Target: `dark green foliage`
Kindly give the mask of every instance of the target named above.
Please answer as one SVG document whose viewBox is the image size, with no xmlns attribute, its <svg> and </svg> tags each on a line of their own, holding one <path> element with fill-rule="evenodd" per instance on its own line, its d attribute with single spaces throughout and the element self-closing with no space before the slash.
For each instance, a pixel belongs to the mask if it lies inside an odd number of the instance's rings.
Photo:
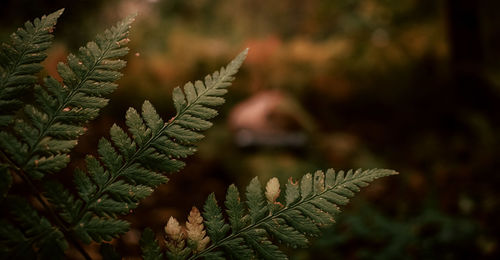
<svg viewBox="0 0 500 260">
<path fill-rule="evenodd" d="M 260 220 L 265 216 L 267 212 L 267 208 L 265 204 L 265 201 L 261 185 L 257 177 L 255 177 L 250 183 L 247 187 L 246 197 L 250 215 L 253 223 L 255 223 Z"/>
<path fill-rule="evenodd" d="M 221 240 L 226 234 L 229 229 L 229 225 L 225 224 L 222 212 L 218 205 L 214 193 L 210 194 L 205 203 L 204 208 L 203 217 L 204 217 L 208 235 L 212 241 L 217 242 Z"/>
<path fill-rule="evenodd" d="M 70 193 L 70 192 L 65 189 L 61 183 L 55 182 L 46 182 L 45 185 L 45 196 L 54 206 L 59 212 L 59 216 L 68 223 L 72 223 L 76 220 L 78 212 L 82 206 L 81 201 L 76 201 Z"/>
<path fill-rule="evenodd" d="M 210 106 L 220 105 L 224 99 L 220 96 L 226 93 L 225 89 L 229 86 L 235 74 L 246 56 L 247 51 L 244 51 L 232 62 L 225 68 L 206 77 L 204 83 L 198 80 L 195 84 L 187 83 L 184 87 L 185 95 L 179 87 L 175 89 L 173 98 L 177 112 L 176 116 L 167 122 L 163 121 L 149 101 L 145 101 L 139 114 L 135 109 L 131 108 L 126 113 L 126 123 L 132 138 L 120 127 L 113 125 L 110 131 L 111 141 L 104 138 L 100 140 L 98 148 L 99 159 L 89 156 L 87 160 L 87 173 L 77 169 L 75 176 L 75 183 L 82 201 L 76 202 L 83 205 L 74 223 L 79 222 L 84 215 L 89 214 L 105 218 L 114 218 L 118 215 L 128 214 L 131 210 L 137 207 L 139 201 L 150 194 L 156 186 L 169 180 L 161 173 L 169 173 L 178 171 L 185 166 L 179 159 L 195 152 L 194 143 L 203 137 L 198 132 L 212 126 L 206 120 L 211 119 L 216 113 L 205 114 L 202 112 Z M 117 236 L 127 229 L 117 229 L 115 233 L 108 235 Z"/>
<path fill-rule="evenodd" d="M 209 195 L 205 203 L 203 215 L 207 233 L 212 243 L 205 248 L 197 252 L 191 252 L 189 259 L 205 258 L 206 259 L 288 259 L 278 246 L 274 244 L 273 240 L 290 247 L 306 247 L 310 244 L 306 236 L 317 236 L 322 228 L 332 225 L 341 205 L 345 205 L 354 194 L 374 180 L 382 177 L 398 174 L 393 170 L 379 169 L 335 172 L 331 168 L 325 173 L 319 170 L 313 174 L 305 174 L 299 183 L 290 179 L 286 186 L 284 201 L 277 200 L 281 191 L 278 180 L 274 178 L 267 183 L 265 194 L 260 183 L 257 178 L 252 179 L 246 190 L 246 201 L 248 211 L 244 206 L 237 188 L 233 185 L 229 186 L 226 196 L 226 212 L 229 219 L 229 225 L 226 221 L 213 193 Z M 167 255 L 174 259 L 185 259 L 189 256 L 182 235 L 177 240 L 177 247 L 173 248 L 167 247 Z M 180 231 L 177 221 L 170 220 L 165 229 L 172 233 L 176 230 Z M 145 239 L 142 248 L 157 247 L 157 242 L 150 239 Z"/>
<path fill-rule="evenodd" d="M 237 232 L 243 228 L 247 224 L 248 220 L 248 216 L 244 212 L 244 206 L 240 199 L 240 195 L 238 190 L 236 186 L 233 184 L 228 187 L 225 204 L 227 210 L 226 210 L 229 220 L 231 224 L 231 229 L 233 233 Z"/>
<path fill-rule="evenodd" d="M 254 256 L 254 252 L 247 244 L 243 238 L 237 238 L 230 240 L 220 245 L 223 247 L 224 253 L 220 252 L 219 253 L 220 255 L 224 255 L 228 257 L 226 258 L 233 259 L 242 259 L 240 260 L 250 259 Z"/>
<path fill-rule="evenodd" d="M 102 257 L 102 259 L 107 260 L 121 260 L 122 258 L 120 255 L 111 244 L 106 243 L 102 243 L 100 247 L 99 251 Z"/>
<path fill-rule="evenodd" d="M 50 45 L 52 37 L 51 33 L 58 17 L 62 14 L 62 10 L 25 24 L 25 28 L 12 35 L 10 44 L 3 44 L 0 54 L 0 104 L 1 108 L 0 125 L 5 126 L 0 133 L 1 160 L 0 169 L 2 176 L 1 194 L 3 199 L 7 195 L 6 204 L 15 205 L 3 221 L 0 231 L 7 246 L 1 250 L 5 257 L 14 258 L 18 255 L 35 254 L 42 258 L 60 258 L 68 246 L 67 241 L 79 237 L 84 241 L 110 239 L 117 233 L 122 233 L 129 228 L 127 222 L 111 219 L 103 219 L 80 213 L 84 204 L 58 182 L 42 180 L 40 188 L 36 186 L 34 180 L 39 180 L 49 173 L 55 173 L 66 167 L 69 161 L 69 152 L 77 143 L 77 138 L 84 133 L 83 124 L 96 117 L 99 111 L 109 101 L 103 96 L 111 93 L 117 87 L 113 82 L 122 75 L 117 71 L 125 66 L 125 62 L 119 59 L 129 51 L 126 47 L 128 31 L 134 17 L 129 17 L 101 35 L 97 36 L 96 42 L 90 42 L 84 47 L 80 48 L 77 55 L 69 54 L 67 64 L 58 63 L 58 71 L 64 82 L 59 82 L 51 77 L 44 78 L 43 85 L 35 85 L 36 74 L 43 67 L 39 64 L 46 56 L 45 52 Z M 7 196 L 12 178 L 11 173 L 15 173 L 24 181 L 27 188 L 33 192 L 49 217 L 40 217 L 31 205 L 25 202 L 18 203 L 16 198 Z M 18 107 L 9 104 L 23 104 L 20 98 L 26 91 L 32 89 L 35 94 L 34 104 L 24 104 L 24 109 L 17 112 Z M 107 201 L 94 207 L 101 209 L 102 215 L 113 215 L 118 207 Z M 140 186 L 133 189 L 136 201 L 152 192 Z M 88 192 L 92 187 L 87 182 L 76 188 L 83 193 Z M 124 186 L 116 186 L 116 191 L 111 195 L 118 196 L 123 193 Z M 17 246 L 8 246 L 13 240 Z M 3 99 L 8 99 L 9 105 Z M 41 187 L 44 191 L 42 196 Z"/>
<path fill-rule="evenodd" d="M 64 82 L 61 83 L 51 77 L 44 78 L 45 88 L 41 86 L 35 86 L 36 101 L 34 105 L 27 104 L 23 111 L 25 117 L 17 119 L 14 124 L 12 133 L 4 132 L 0 133 L 0 146 L 11 158 L 12 162 L 31 178 L 38 179 L 42 178 L 45 174 L 57 172 L 66 166 L 69 161 L 69 152 L 77 143 L 77 138 L 84 133 L 83 124 L 97 116 L 100 109 L 106 105 L 109 100 L 102 96 L 110 93 L 117 85 L 113 83 L 122 75 L 117 71 L 125 66 L 125 62 L 119 59 L 129 51 L 126 46 L 129 27 L 134 18 L 130 16 L 102 35 L 97 36 L 96 42 L 90 42 L 84 47 L 80 48 L 77 55 L 68 54 L 68 64 L 59 63 L 57 69 Z"/>
<path fill-rule="evenodd" d="M 92 240 L 97 242 L 106 241 L 110 241 L 112 238 L 124 233 L 129 229 L 129 223 L 125 221 L 112 218 L 102 218 L 91 216 L 93 215 L 89 213 L 84 215 L 80 221 L 74 227 L 76 235 L 80 238 L 79 239 L 86 243 L 90 243 Z"/>
<path fill-rule="evenodd" d="M 193 259 L 204 256 L 209 252 L 218 252 L 234 259 L 247 259 L 257 256 L 263 259 L 288 259 L 277 246 L 272 243 L 271 238 L 283 244 L 293 247 L 304 247 L 308 246 L 307 236 L 320 234 L 320 228 L 328 226 L 334 223 L 334 216 L 340 212 L 338 206 L 343 205 L 362 187 L 366 186 L 370 182 L 381 177 L 397 174 L 396 171 L 381 169 L 349 171 L 346 173 L 342 171 L 336 173 L 330 169 L 325 174 L 321 171 L 317 171 L 314 175 L 308 173 L 300 180 L 300 185 L 290 179 L 286 187 L 284 202 L 269 200 L 268 194 L 279 192 L 278 182 L 273 185 L 268 184 L 266 188 L 266 202 L 260 182 L 255 177 L 248 186 L 246 194 L 248 210 L 244 209 L 239 201 L 239 193 L 233 184 L 229 188 L 225 202 L 232 230 L 231 234 L 224 236 L 227 232 L 227 226 L 213 194 L 209 196 L 204 208 L 205 225 L 213 244 L 205 250 L 192 256 Z M 247 214 L 251 215 L 252 223 L 246 222 Z"/>
<path fill-rule="evenodd" d="M 15 197 L 9 197 L 7 207 L 12 218 L 17 224 L 15 226 L 5 220 L 1 220 L 0 237 L 0 251 L 3 256 L 11 259 L 22 258 L 35 255 L 34 248 L 40 249 L 36 253 L 43 259 L 62 259 L 64 252 L 68 247 L 68 243 L 64 240 L 63 235 L 59 229 L 52 226 L 48 219 L 39 215 L 31 206 L 28 202 L 23 199 Z"/>
<path fill-rule="evenodd" d="M 6 126 L 10 124 L 15 113 L 23 104 L 21 99 L 24 94 L 30 91 L 36 80 L 36 74 L 43 68 L 40 64 L 47 56 L 45 52 L 49 47 L 53 38 L 52 33 L 57 20 L 64 10 L 62 9 L 47 16 L 42 16 L 39 20 L 38 18 L 31 22 L 26 22 L 24 28 L 19 28 L 16 32 L 11 35 L 9 43 L 3 43 L 0 50 L 0 126 Z"/>
<path fill-rule="evenodd" d="M 8 171 L 8 169 L 6 165 L 1 165 L 0 163 L 0 202 L 4 199 L 7 194 L 7 192 L 12 184 L 12 177 Z"/>
<path fill-rule="evenodd" d="M 147 228 L 146 228 L 143 233 L 140 242 L 142 254 L 142 257 L 146 260 L 158 260 L 163 259 L 163 254 L 159 245 L 158 246 L 158 242 L 155 238 L 155 234 L 151 229 Z"/>
<path fill-rule="evenodd" d="M 412 217 L 398 219 L 385 215 L 374 205 L 363 204 L 359 207 L 339 216 L 337 224 L 325 231 L 321 238 L 316 241 L 311 249 L 311 259 L 322 259 L 326 257 L 335 259 L 342 258 L 342 254 L 351 255 L 357 259 L 462 259 L 479 258 L 474 253 L 474 245 L 471 244 L 470 237 L 480 236 L 481 232 L 478 226 L 468 217 L 458 217 L 444 214 L 435 208 L 434 202 L 427 201 L 425 210 L 417 212 Z M 361 246 L 355 248 L 349 247 L 352 243 Z"/>
<path fill-rule="evenodd" d="M 31 91 L 36 80 L 35 74 L 39 72 L 42 68 L 40 64 L 47 56 L 45 52 L 49 47 L 53 38 L 52 33 L 57 20 L 64 10 L 62 9 L 47 16 L 35 19 L 33 22 L 26 22 L 24 28 L 19 28 L 16 32 L 11 35 L 9 43 L 2 43 L 0 50 L 0 126 L 3 130 L 7 125 L 12 125 L 14 116 L 19 109 L 23 104 L 22 97 Z M 21 162 L 25 157 L 28 146 L 18 141 L 9 133 L 2 131 L 0 134 L 0 147 L 2 147 L 2 154 L 8 152 L 11 156 L 10 160 L 14 162 Z M 11 178 L 6 171 L 8 167 L 6 160 L 2 159 L 0 166 L 0 170 L 2 177 L 2 185 L 0 185 L 0 190 L 3 198 L 6 194 L 10 186 Z M 31 127 L 22 122 L 17 122 L 16 126 L 16 130 L 22 133 L 23 140 L 29 144 L 33 144 L 35 133 Z M 41 167 L 47 166 L 46 160 L 43 160 Z"/>
<path fill-rule="evenodd" d="M 264 229 L 256 228 L 242 234 L 242 235 L 249 246 L 253 248 L 259 257 L 263 259 L 287 259 L 286 255 L 280 251 L 278 247 L 271 242 L 267 237 L 267 233 Z"/>
</svg>

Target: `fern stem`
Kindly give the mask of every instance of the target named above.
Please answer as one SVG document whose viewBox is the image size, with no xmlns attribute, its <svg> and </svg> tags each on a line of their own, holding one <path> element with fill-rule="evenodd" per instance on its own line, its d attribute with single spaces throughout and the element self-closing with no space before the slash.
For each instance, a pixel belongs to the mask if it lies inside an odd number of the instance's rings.
<svg viewBox="0 0 500 260">
<path fill-rule="evenodd" d="M 225 242 L 236 238 L 245 232 L 258 227 L 268 221 L 278 217 L 283 213 L 296 207 L 308 202 L 321 196 L 325 193 L 330 191 L 337 187 L 342 185 L 351 180 L 344 180 L 344 181 L 333 186 L 328 189 L 326 189 L 322 192 L 306 198 L 302 198 L 301 200 L 290 206 L 285 207 L 277 211 L 273 214 L 269 214 L 269 215 L 253 224 L 250 225 L 234 233 L 233 233 L 217 242 L 217 243 L 213 244 L 202 251 L 198 254 L 192 256 L 187 260 L 193 260 L 203 256 L 216 248 L 220 246 Z"/>
</svg>

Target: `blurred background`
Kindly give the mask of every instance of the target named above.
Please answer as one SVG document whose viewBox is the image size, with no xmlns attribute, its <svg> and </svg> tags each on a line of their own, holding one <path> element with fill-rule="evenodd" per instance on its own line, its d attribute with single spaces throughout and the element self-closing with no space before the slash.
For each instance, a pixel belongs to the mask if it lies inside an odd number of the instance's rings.
<svg viewBox="0 0 500 260">
<path fill-rule="evenodd" d="M 262 184 L 275 175 L 283 185 L 290 176 L 296 178 L 318 169 L 389 168 L 399 171 L 400 175 L 376 181 L 355 198 L 324 236 L 313 240 L 309 249 L 289 251 L 292 259 L 498 259 L 500 252 L 499 193 L 500 145 L 500 35 L 499 0 L 282 0 L 278 1 L 258 0 L 95 0 L 51 1 L 3 0 L 0 12 L 0 30 L 2 41 L 26 20 L 66 7 L 55 32 L 56 38 L 42 75 L 55 75 L 56 64 L 100 32 L 128 14 L 139 12 L 132 29 L 128 65 L 119 87 L 98 119 L 88 126 L 89 130 L 73 153 L 74 161 L 66 171 L 82 165 L 81 159 L 88 153 L 95 154 L 99 136 L 107 136 L 113 122 L 123 125 L 125 111 L 130 106 L 138 108 L 146 98 L 150 100 L 166 120 L 174 115 L 170 90 L 188 81 L 199 79 L 226 64 L 247 46 L 250 52 L 215 121 L 195 155 L 189 158 L 185 169 L 171 176 L 171 181 L 160 188 L 126 219 L 132 222 L 132 230 L 115 243 L 126 256 L 137 257 L 140 230 L 149 225 L 160 234 L 169 217 L 174 215 L 183 223 L 192 205 L 201 208 L 208 194 L 214 191 L 219 201 L 224 199 L 226 186 L 234 182 L 242 190 L 253 176 L 259 176 Z"/>
</svg>

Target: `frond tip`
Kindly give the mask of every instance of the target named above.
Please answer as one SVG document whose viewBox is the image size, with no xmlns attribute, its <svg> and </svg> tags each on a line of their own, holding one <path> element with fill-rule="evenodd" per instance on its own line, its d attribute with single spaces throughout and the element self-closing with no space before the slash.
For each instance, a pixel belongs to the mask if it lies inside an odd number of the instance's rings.
<svg viewBox="0 0 500 260">
<path fill-rule="evenodd" d="M 12 122 L 14 113 L 21 107 L 23 103 L 21 99 L 27 92 L 31 90 L 37 78 L 35 74 L 39 72 L 44 67 L 40 64 L 47 56 L 46 51 L 50 46 L 53 38 L 52 31 L 64 9 L 61 9 L 53 13 L 34 20 L 33 22 L 27 21 L 24 27 L 19 29 L 10 36 L 10 42 L 2 44 L 0 48 L 0 126 L 6 126 Z"/>
<path fill-rule="evenodd" d="M 81 204 L 73 218 L 75 223 L 80 222 L 86 214 L 92 215 L 98 219 L 105 217 L 115 218 L 119 215 L 127 214 L 137 206 L 139 201 L 151 194 L 155 187 L 169 180 L 164 174 L 176 172 L 183 168 L 185 164 L 181 159 L 196 152 L 195 143 L 203 137 L 200 132 L 211 126 L 210 119 L 218 114 L 214 107 L 225 101 L 223 97 L 247 54 L 246 49 L 226 66 L 206 77 L 204 81 L 198 81 L 186 84 L 183 89 L 176 88 L 173 94 L 174 104 L 177 109 L 175 117 L 167 121 L 163 120 L 150 102 L 145 101 L 140 112 L 132 108 L 127 111 L 126 118 L 127 131 L 116 125 L 112 126 L 110 130 L 110 140 L 103 138 L 99 141 L 98 149 L 99 159 L 88 155 L 87 162 L 87 172 L 77 170 L 75 176 L 75 182 L 80 199 L 75 200 Z M 205 231 L 199 231 L 204 228 L 196 214 L 197 210 L 193 210 L 186 237 L 185 231 L 177 232 L 176 219 L 171 219 L 165 230 L 168 236 L 167 244 L 177 255 L 191 252 L 182 250 L 187 244 L 192 250 L 197 252 L 204 249 L 208 241 L 205 236 Z M 86 237 L 101 239 L 100 236 L 82 236 Z M 110 238 L 110 234 L 106 234 L 102 239 Z"/>
<path fill-rule="evenodd" d="M 287 259 L 286 255 L 274 244 L 273 240 L 285 245 L 293 247 L 307 247 L 309 242 L 307 237 L 319 235 L 321 229 L 334 223 L 334 218 L 340 211 L 339 206 L 345 205 L 354 194 L 374 180 L 386 176 L 399 174 L 392 170 L 382 169 L 338 171 L 330 169 L 325 172 L 317 171 L 313 174 L 309 173 L 303 176 L 299 183 L 290 179 L 285 186 L 285 195 L 280 197 L 280 186 L 277 178 L 270 179 L 267 184 L 265 194 L 258 179 L 254 178 L 248 186 L 246 194 L 248 209 L 245 209 L 239 198 L 239 192 L 235 186 L 231 185 L 228 190 L 225 203 L 231 226 L 227 223 L 218 205 L 214 195 L 210 195 L 205 204 L 204 211 L 205 225 L 211 242 L 204 250 L 191 250 L 190 259 L 195 259 L 201 257 L 219 259 L 229 258 L 242 259 L 260 258 L 265 259 Z M 183 249 L 176 247 L 177 252 L 183 252 L 182 258 L 186 256 L 187 247 Z"/>
</svg>

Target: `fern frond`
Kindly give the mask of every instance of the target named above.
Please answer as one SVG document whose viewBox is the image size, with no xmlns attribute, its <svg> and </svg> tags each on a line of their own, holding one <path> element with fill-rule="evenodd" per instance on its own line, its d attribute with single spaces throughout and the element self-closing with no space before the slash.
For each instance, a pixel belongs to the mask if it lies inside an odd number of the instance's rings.
<svg viewBox="0 0 500 260">
<path fill-rule="evenodd" d="M 228 190 L 225 203 L 230 225 L 225 220 L 213 194 L 209 196 L 205 204 L 203 213 L 208 236 L 212 242 L 207 248 L 199 252 L 192 252 L 190 259 L 195 259 L 201 257 L 225 257 L 233 259 L 249 259 L 257 257 L 264 259 L 287 259 L 286 255 L 272 241 L 277 241 L 282 244 L 295 248 L 308 246 L 308 236 L 315 236 L 319 234 L 321 229 L 334 223 L 334 216 L 340 212 L 339 206 L 344 205 L 363 187 L 378 178 L 398 174 L 394 171 L 383 169 L 340 171 L 336 173 L 330 169 L 326 173 L 319 171 L 303 176 L 300 182 L 294 182 L 291 178 L 285 187 L 285 196 L 279 196 L 280 191 L 279 182 L 274 178 L 267 183 L 265 196 L 257 177 L 253 179 L 247 187 L 246 198 L 248 210 L 244 208 L 239 198 L 239 193 L 235 186 L 231 185 Z M 227 232 L 231 229 L 231 233 Z"/>
<path fill-rule="evenodd" d="M 30 206 L 28 202 L 20 198 L 14 197 L 10 197 L 8 201 L 9 212 L 17 224 L 13 225 L 5 220 L 1 220 L 0 231 L 0 241 L 6 241 L 6 243 L 1 243 L 0 250 L 1 254 L 7 257 L 2 259 L 14 259 L 37 255 L 43 259 L 63 259 L 64 251 L 69 247 L 62 232 L 57 228 L 52 226 L 46 218 L 41 216 Z M 38 249 L 35 253 L 34 249 Z"/>
<path fill-rule="evenodd" d="M 98 148 L 99 159 L 89 156 L 87 160 L 87 175 L 82 171 L 75 172 L 75 183 L 78 189 L 78 193 L 84 204 L 77 219 L 82 218 L 85 214 L 113 218 L 117 215 L 126 214 L 137 206 L 137 202 L 151 193 L 153 188 L 160 184 L 169 181 L 162 173 L 176 172 L 185 166 L 183 161 L 179 160 L 195 152 L 194 143 L 204 137 L 199 132 L 208 128 L 211 124 L 208 120 L 218 114 L 212 107 L 219 105 L 224 102 L 223 96 L 246 56 L 247 49 L 240 54 L 227 66 L 206 77 L 204 82 L 187 83 L 183 89 L 175 88 L 173 92 L 173 100 L 176 111 L 176 116 L 166 122 L 160 117 L 150 102 L 145 101 L 142 107 L 141 113 L 130 107 L 126 114 L 126 123 L 130 135 L 116 124 L 112 126 L 110 132 L 111 141 L 104 138 L 100 140 Z"/>
<path fill-rule="evenodd" d="M 47 56 L 46 51 L 51 44 L 53 36 L 52 33 L 57 20 L 65 9 L 61 9 L 53 13 L 36 19 L 32 22 L 26 21 L 24 28 L 20 28 L 10 36 L 10 42 L 2 44 L 0 48 L 0 126 L 6 126 L 12 122 L 13 115 L 23 104 L 21 100 L 22 96 L 32 87 L 36 80 L 35 74 L 39 72 L 42 68 L 40 64 Z"/>
<path fill-rule="evenodd" d="M 80 48 L 78 54 L 68 54 L 68 63 L 58 63 L 57 70 L 63 80 L 62 84 L 50 76 L 44 79 L 45 88 L 39 85 L 35 86 L 36 101 L 34 105 L 26 105 L 23 111 L 25 116 L 16 120 L 13 127 L 13 133 L 4 132 L 0 133 L 0 146 L 20 170 L 32 178 L 39 179 L 48 173 L 54 173 L 65 167 L 69 161 L 69 152 L 77 143 L 77 139 L 85 130 L 82 125 L 97 116 L 100 109 L 106 105 L 108 101 L 104 96 L 111 93 L 116 87 L 115 81 L 123 75 L 117 71 L 125 66 L 125 61 L 120 60 L 128 51 L 127 45 L 129 27 L 134 18 L 131 16 L 120 22 L 102 35 L 98 35 L 96 41 L 87 43 L 85 47 Z"/>
<path fill-rule="evenodd" d="M 39 189 L 32 180 L 41 179 L 48 173 L 54 173 L 64 168 L 69 161 L 69 152 L 77 143 L 77 138 L 84 133 L 83 124 L 96 117 L 99 111 L 109 101 L 104 97 L 117 87 L 113 82 L 122 75 L 117 71 L 125 66 L 125 62 L 119 59 L 129 51 L 125 46 L 128 41 L 127 37 L 130 25 L 134 19 L 132 15 L 97 37 L 96 42 L 90 42 L 84 47 L 80 48 L 77 55 L 69 54 L 67 64 L 58 63 L 58 72 L 64 82 L 59 82 L 51 77 L 44 78 L 44 86 L 36 85 L 34 89 L 36 98 L 33 104 L 26 104 L 22 112 L 9 129 L 0 132 L 1 162 L 1 174 L 6 166 L 13 172 L 18 174 L 43 206 L 50 220 L 36 215 L 36 211 L 27 203 L 22 204 L 24 208 L 11 214 L 10 219 L 13 227 L 29 223 L 30 227 L 21 227 L 21 232 L 30 247 L 42 256 L 47 252 L 63 252 L 67 245 L 66 239 L 74 242 L 74 233 L 86 241 L 94 240 L 111 239 L 117 231 L 128 230 L 128 223 L 121 221 L 90 215 L 79 215 L 84 203 L 56 181 L 50 182 L 42 181 L 46 192 L 42 193 L 51 204 L 47 204 L 41 196 Z M 10 88 L 22 88 L 26 84 L 32 84 L 36 78 L 27 74 L 39 71 L 39 62 L 46 56 L 41 52 L 48 48 L 52 36 L 48 32 L 62 11 L 62 10 L 32 23 L 26 23 L 26 30 L 21 29 L 12 37 L 20 41 L 25 41 L 25 50 L 14 64 L 6 63 L 9 67 L 2 71 L 1 92 Z M 105 200 L 102 204 L 98 202 L 91 207 L 102 208 L 103 215 L 113 214 L 119 207 Z M 7 179 L 0 191 L 4 194 L 11 182 Z M 140 187 L 134 190 L 141 196 L 148 192 Z M 4 55 L 0 58 L 15 58 L 15 53 L 10 52 L 8 57 Z M 118 196 L 123 187 L 119 187 L 113 195 Z M 28 212 L 35 222 L 29 222 Z M 75 225 L 74 230 L 67 227 L 71 225 Z M 45 257 L 54 258 L 58 254 Z M 14 199 L 8 198 L 9 203 Z"/>
</svg>

